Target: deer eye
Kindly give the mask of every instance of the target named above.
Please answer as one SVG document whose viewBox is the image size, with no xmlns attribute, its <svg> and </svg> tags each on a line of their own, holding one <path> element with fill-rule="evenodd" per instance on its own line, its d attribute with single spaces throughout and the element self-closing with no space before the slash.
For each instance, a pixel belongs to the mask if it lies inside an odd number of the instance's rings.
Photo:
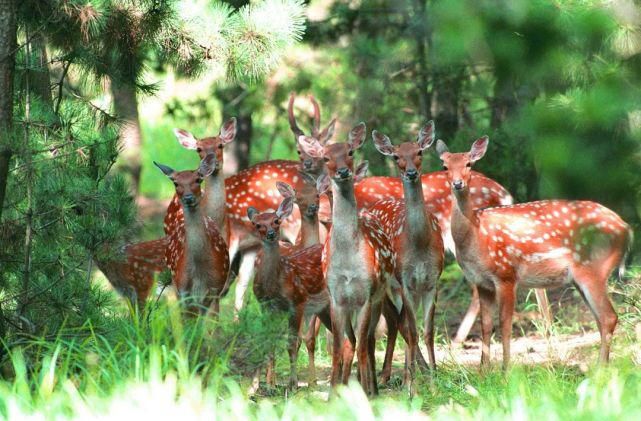
<svg viewBox="0 0 641 421">
<path fill-rule="evenodd" d="M 328 162 L 331 160 L 327 157 L 325 157 L 323 158 L 324 162 Z"/>
<path fill-rule="evenodd" d="M 468 166 L 468 168 L 472 166 L 472 165 L 469 161 L 466 165 L 467 168 Z"/>
<path fill-rule="evenodd" d="M 202 148 L 199 147 L 196 149 L 198 153 L 202 152 Z"/>
<path fill-rule="evenodd" d="M 274 224 L 279 225 L 281 221 L 280 222 L 280 218 L 279 220 L 278 218 L 274 220 Z"/>
<path fill-rule="evenodd" d="M 424 151 L 420 150 L 418 152 L 418 156 L 422 156 L 423 152 Z"/>
<path fill-rule="evenodd" d="M 444 165 L 443 164 L 443 169 L 447 171 L 448 169 L 448 167 Z"/>
<path fill-rule="evenodd" d="M 299 150 L 297 150 L 297 154 L 300 156 L 301 155 L 301 151 Z"/>
<path fill-rule="evenodd" d="M 348 156 L 351 156 L 349 157 L 353 156 L 353 150 L 351 150 L 348 152 Z"/>
<path fill-rule="evenodd" d="M 392 156 L 394 160 L 398 161 L 400 158 L 398 155 L 394 155 Z"/>
<path fill-rule="evenodd" d="M 218 145 L 219 150 L 220 149 L 223 149 L 223 145 L 224 146 L 222 143 Z"/>
</svg>

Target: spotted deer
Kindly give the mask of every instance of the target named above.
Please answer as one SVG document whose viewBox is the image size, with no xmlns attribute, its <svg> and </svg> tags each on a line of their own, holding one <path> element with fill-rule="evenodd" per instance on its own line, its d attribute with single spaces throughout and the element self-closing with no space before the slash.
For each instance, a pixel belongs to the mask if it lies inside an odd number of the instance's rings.
<svg viewBox="0 0 641 421">
<path fill-rule="evenodd" d="M 286 195 L 275 212 L 261 212 L 250 206 L 247 213 L 262 243 L 261 251 L 256 261 L 256 272 L 253 285 L 253 291 L 260 303 L 273 311 L 280 311 L 289 313 L 289 334 L 288 349 L 290 360 L 290 373 L 289 386 L 291 390 L 298 386 L 297 369 L 296 365 L 302 324 L 305 314 L 313 314 L 318 316 L 329 329 L 331 325 L 329 311 L 329 297 L 321 268 L 322 245 L 316 244 L 296 250 L 288 250 L 286 255 L 279 244 L 281 222 L 290 215 L 293 209 L 294 196 Z M 274 384 L 273 375 L 274 371 L 272 367 L 268 372 L 268 383 Z M 291 187 L 280 186 L 285 192 L 290 193 Z M 273 355 L 269 361 L 269 366 L 273 365 Z M 256 375 L 253 387 L 258 385 Z"/>
<path fill-rule="evenodd" d="M 300 161 L 274 160 L 260 163 L 227 178 L 224 183 L 226 192 L 226 213 L 229 223 L 229 230 L 226 236 L 231 262 L 240 256 L 239 278 L 236 286 L 235 297 L 235 308 L 238 312 L 243 304 L 244 296 L 253 272 L 255 258 L 260 244 L 253 234 L 253 228 L 246 216 L 246 209 L 251 206 L 261 209 L 274 209 L 278 206 L 279 198 L 276 182 L 280 180 L 298 189 L 302 187 L 303 180 L 300 175 L 301 170 L 316 177 L 323 169 L 323 162 L 308 156 L 297 144 Z M 330 121 L 325 129 L 320 130 L 320 107 L 313 97 L 310 97 L 313 107 L 313 123 L 310 135 L 324 144 L 333 136 L 335 120 Z M 202 152 L 217 151 L 222 147 L 221 142 L 212 137 L 212 148 L 206 148 L 201 145 L 206 139 L 199 141 L 186 132 L 185 137 L 176 132 L 179 142 L 188 149 L 196 149 L 200 146 L 199 156 Z M 300 226 L 300 216 L 296 208 L 294 212 L 282 225 L 284 239 L 295 242 Z M 290 126 L 296 140 L 303 132 L 297 124 L 294 110 L 295 94 L 291 93 L 289 101 L 288 114 Z M 167 235 L 171 232 L 173 224 L 167 222 L 179 219 L 177 212 L 180 208 L 175 198 L 165 217 Z M 217 153 L 218 161 L 222 162 L 223 156 Z M 326 209 L 326 200 L 322 200 L 321 205 Z"/>
<path fill-rule="evenodd" d="M 326 177 L 330 178 L 333 201 L 332 208 L 333 220 L 331 230 L 323 248 L 322 266 L 331 299 L 330 303 L 333 338 L 331 383 L 334 387 L 340 382 L 347 384 L 355 349 L 358 356 L 359 380 L 366 393 L 376 394 L 378 390 L 375 374 L 375 328 L 382 311 L 385 296 L 389 294 L 399 312 L 412 310 L 405 304 L 402 289 L 395 277 L 395 256 L 392 244 L 378 220 L 366 211 L 359 214 L 354 193 L 354 152 L 362 146 L 366 136 L 365 123 L 360 123 L 350 131 L 347 143 L 323 145 L 313 138 L 302 136 L 298 141 L 307 154 L 314 158 L 323 159 L 327 169 Z M 416 328 L 410 325 L 411 336 L 409 349 L 413 352 L 416 348 Z M 414 320 L 411 314 L 406 320 Z M 410 361 L 415 361 L 412 354 Z"/>
<path fill-rule="evenodd" d="M 225 240 L 214 220 L 205 214 L 205 210 L 201 207 L 203 203 L 202 182 L 214 172 L 217 164 L 215 155 L 209 154 L 202 159 L 199 168 L 194 171 L 176 171 L 165 165 L 154 163 L 173 183 L 183 211 L 184 222 L 173 231 L 166 252 L 167 263 L 171 270 L 173 284 L 181 297 L 188 300 L 187 306 L 190 310 L 199 307 L 201 312 L 207 309 L 216 316 L 219 309 L 219 298 L 225 287 L 229 268 L 229 257 Z M 212 196 L 209 200 L 218 200 Z"/>
<path fill-rule="evenodd" d="M 492 327 L 491 307 L 497 298 L 499 306 L 499 319 L 502 338 L 504 368 L 508 366 L 510 357 L 510 342 L 516 287 L 551 288 L 574 283 L 595 317 L 601 335 L 600 362 L 608 362 L 610 344 L 617 321 L 617 317 L 607 293 L 607 281 L 614 268 L 618 266 L 622 275 L 625 256 L 632 240 L 632 230 L 616 213 L 597 203 L 588 201 L 546 200 L 492 208 L 475 210 L 470 195 L 471 167 L 487 153 L 488 137 L 481 137 L 474 142 L 468 153 L 450 153 L 445 143 L 439 140 L 436 148 L 447 174 L 455 202 L 452 214 L 452 234 L 456 249 L 456 257 L 467 279 L 478 286 L 481 306 L 482 332 L 481 365 L 487 365 L 490 359 L 490 338 Z"/>
<path fill-rule="evenodd" d="M 383 199 L 369 207 L 368 211 L 382 221 L 386 234 L 392 239 L 396 257 L 396 277 L 401 281 L 408 304 L 412 306 L 415 315 L 419 305 L 423 306 L 424 339 L 427 349 L 430 368 L 436 367 L 434 348 L 434 317 L 437 294 L 437 283 L 443 269 L 444 253 L 443 241 L 437 219 L 427 211 L 420 178 L 423 152 L 434 143 L 434 124 L 430 121 L 420 131 L 416 142 L 408 142 L 395 146 L 387 136 L 374 130 L 372 135 L 376 149 L 382 154 L 393 158 L 398 168 L 403 187 L 403 200 Z M 390 378 L 392 357 L 396 334 L 393 330 L 395 327 L 388 322 L 389 335 L 388 348 L 381 379 L 385 382 Z"/>
<path fill-rule="evenodd" d="M 451 218 L 453 198 L 449 185 L 446 171 L 437 171 L 421 175 L 421 182 L 427 211 L 437 218 L 440 227 L 445 249 L 454 255 L 455 249 L 451 233 Z M 403 199 L 403 186 L 401 180 L 397 177 L 374 176 L 366 178 L 356 184 L 355 191 L 358 207 L 368 208 L 381 199 Z M 513 204 L 513 198 L 506 189 L 495 181 L 476 171 L 471 171 L 470 182 L 470 200 L 475 208 L 482 208 Z M 452 341 L 456 343 L 462 343 L 467 337 L 479 313 L 480 306 L 476 285 L 471 285 L 472 291 L 472 299 L 464 317 Z M 540 312 L 547 330 L 549 330 L 552 320 L 549 304 L 545 290 L 535 289 L 535 294 Z"/>
<path fill-rule="evenodd" d="M 93 257 L 96 264 L 113 287 L 133 306 L 137 305 L 141 311 L 144 307 L 154 282 L 153 275 L 166 269 L 165 253 L 169 242 L 167 236 L 159 239 L 124 245 L 113 258 L 106 258 Z"/>
</svg>

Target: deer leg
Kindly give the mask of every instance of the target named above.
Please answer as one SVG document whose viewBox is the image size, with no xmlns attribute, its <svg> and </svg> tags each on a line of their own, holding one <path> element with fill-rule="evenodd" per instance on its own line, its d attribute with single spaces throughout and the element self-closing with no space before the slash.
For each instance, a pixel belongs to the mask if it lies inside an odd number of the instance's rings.
<svg viewBox="0 0 641 421">
<path fill-rule="evenodd" d="M 331 386 L 334 387 L 339 384 L 340 378 L 342 355 L 344 332 L 344 323 L 342 311 L 340 311 L 334 306 L 332 306 L 331 311 L 332 316 L 331 318 L 333 339 L 332 356 Z"/>
<path fill-rule="evenodd" d="M 607 294 L 607 278 L 605 281 L 592 274 L 588 269 L 574 270 L 575 284 L 581 295 L 595 317 L 601 338 L 601 342 L 599 360 L 600 365 L 609 363 L 609 355 L 612 337 L 618 320 L 616 313 Z"/>
<path fill-rule="evenodd" d="M 481 318 L 482 343 L 481 358 L 481 366 L 485 366 L 489 364 L 490 360 L 490 342 L 492 330 L 492 309 L 495 298 L 495 292 L 484 288 L 478 288 Z"/>
<path fill-rule="evenodd" d="M 383 312 L 387 326 L 387 338 L 385 358 L 380 376 L 381 382 L 383 384 L 387 384 L 391 376 L 393 357 L 394 350 L 399 328 L 398 324 L 400 318 L 396 310 L 387 297 L 385 297 L 383 305 Z"/>
<path fill-rule="evenodd" d="M 345 325 L 344 329 L 346 336 L 343 342 L 342 353 L 342 383 L 347 385 L 351 372 L 356 345 L 356 337 L 354 333 L 351 321 L 351 318 L 347 317 L 345 320 Z"/>
<path fill-rule="evenodd" d="M 372 311 L 372 305 L 370 301 L 367 301 L 361 309 L 357 322 L 357 337 L 358 369 L 360 377 L 360 382 L 366 394 L 370 395 L 374 394 L 374 390 L 371 386 L 371 380 L 369 374 L 370 366 L 368 360 L 370 335 L 374 333 L 370 331 Z"/>
<path fill-rule="evenodd" d="M 377 323 L 381 316 L 383 303 L 380 302 L 373 306 L 373 307 L 370 319 L 369 332 L 367 345 L 368 347 L 368 377 L 371 389 L 374 394 L 378 394 L 378 386 L 376 376 L 376 360 L 375 355 L 376 335 Z"/>
<path fill-rule="evenodd" d="M 460 325 L 452 342 L 455 343 L 463 343 L 466 339 L 479 313 L 480 309 L 479 293 L 476 285 L 471 285 L 472 291 L 472 298 L 470 304 L 466 313 Z"/>
<path fill-rule="evenodd" d="M 308 330 L 306 335 L 304 339 L 308 355 L 309 363 L 308 369 L 309 385 L 316 384 L 315 357 L 316 338 L 319 332 L 321 323 L 320 319 L 317 315 L 313 315 L 309 323 Z"/>
<path fill-rule="evenodd" d="M 503 371 L 508 369 L 510 358 L 510 345 L 512 330 L 512 323 L 515 305 L 516 293 L 516 287 L 514 283 L 510 281 L 501 284 L 497 292 L 499 309 L 499 322 L 501 327 L 501 331 L 503 351 Z"/>
<path fill-rule="evenodd" d="M 276 383 L 275 376 L 275 357 L 274 353 L 270 353 L 269 357 L 268 358 L 266 372 L 266 382 L 268 386 L 272 388 L 275 387 Z"/>
<path fill-rule="evenodd" d="M 545 335 L 549 336 L 551 332 L 552 320 L 551 309 L 546 290 L 544 289 L 535 289 L 535 295 L 539 311 L 541 314 L 543 319 Z"/>
<path fill-rule="evenodd" d="M 252 250 L 250 249 L 242 253 L 241 261 L 235 293 L 235 301 L 234 306 L 236 319 L 238 318 L 238 314 L 242 308 L 244 303 L 244 296 L 250 282 L 253 273 L 256 256 L 256 250 Z"/>
<path fill-rule="evenodd" d="M 413 382 L 417 357 L 420 352 L 418 345 L 418 335 L 416 325 L 415 307 L 412 297 L 409 293 L 402 293 L 401 297 L 403 302 L 403 305 L 400 316 L 401 322 L 401 332 L 406 342 L 404 376 L 404 382 L 408 387 L 411 395 L 413 392 Z M 421 359 L 423 358 L 421 354 Z"/>
<path fill-rule="evenodd" d="M 436 367 L 436 362 L 434 344 L 434 325 L 435 307 L 437 299 L 437 294 L 436 287 L 434 287 L 423 296 L 424 320 L 424 340 L 427 348 L 429 364 L 430 368 L 434 370 Z"/>
<path fill-rule="evenodd" d="M 290 316 L 289 325 L 289 347 L 288 347 L 290 362 L 290 375 L 289 386 L 290 390 L 294 390 L 298 387 L 297 366 L 297 361 L 300 338 L 300 332 L 302 324 L 304 312 L 304 306 L 300 305 L 295 309 L 293 314 Z"/>
</svg>

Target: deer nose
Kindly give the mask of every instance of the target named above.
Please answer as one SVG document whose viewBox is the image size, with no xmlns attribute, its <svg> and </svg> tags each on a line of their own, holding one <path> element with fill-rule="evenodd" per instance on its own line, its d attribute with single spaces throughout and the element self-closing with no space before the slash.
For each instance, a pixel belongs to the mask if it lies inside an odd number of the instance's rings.
<svg viewBox="0 0 641 421">
<path fill-rule="evenodd" d="M 345 179 L 349 177 L 350 175 L 350 171 L 348 167 L 342 167 L 337 170 L 337 174 L 338 174 L 340 178 Z"/>
<path fill-rule="evenodd" d="M 190 193 L 189 194 L 185 194 L 182 198 L 183 202 L 184 203 L 188 205 L 192 205 L 194 204 L 196 199 L 194 195 Z"/>
<path fill-rule="evenodd" d="M 415 169 L 414 168 L 406 170 L 406 175 L 410 180 L 414 180 L 416 179 L 418 175 L 418 171 Z"/>
<path fill-rule="evenodd" d="M 318 212 L 319 206 L 320 205 L 314 204 L 311 205 L 310 204 L 307 210 L 307 213 L 309 216 L 313 216 Z"/>
<path fill-rule="evenodd" d="M 303 165 L 305 169 L 311 169 L 313 164 L 313 160 L 311 159 L 306 159 L 303 161 Z"/>
<path fill-rule="evenodd" d="M 464 187 L 464 182 L 461 180 L 454 180 L 452 184 L 456 190 L 462 190 Z"/>
<path fill-rule="evenodd" d="M 273 229 L 269 229 L 266 234 L 266 239 L 271 240 L 275 239 L 276 235 L 276 231 Z"/>
</svg>

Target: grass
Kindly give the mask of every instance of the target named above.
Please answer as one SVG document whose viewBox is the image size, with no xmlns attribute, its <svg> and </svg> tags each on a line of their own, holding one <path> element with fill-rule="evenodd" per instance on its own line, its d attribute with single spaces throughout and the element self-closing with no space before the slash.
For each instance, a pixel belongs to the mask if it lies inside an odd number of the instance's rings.
<svg viewBox="0 0 641 421">
<path fill-rule="evenodd" d="M 591 367 L 597 354 L 595 346 L 585 354 L 586 366 L 568 366 L 554 362 L 531 366 L 516 365 L 506 374 L 496 366 L 481 374 L 477 367 L 449 363 L 441 364 L 436 374 L 419 378 L 418 396 L 411 399 L 398 383 L 382 390 L 379 398 L 368 400 L 356 383 L 340 389 L 327 401 L 328 389 L 325 385 L 289 393 L 280 388 L 266 396 L 249 399 L 246 393 L 251 374 L 265 357 L 268 350 L 276 349 L 278 380 L 285 384 L 288 366 L 285 339 L 286 323 L 261 312 L 253 301 L 236 324 L 226 315 L 218 322 L 200 319 L 184 321 L 175 302 L 161 300 L 148 319 L 130 318 L 124 311 L 110 318 L 98 331 L 88 324 L 81 330 L 63 330 L 54 338 L 24 338 L 13 345 L 1 368 L 4 377 L 0 382 L 0 414 L 6 419 L 19 419 L 31 416 L 39 418 L 156 417 L 259 419 L 301 419 L 310 417 L 335 419 L 414 418 L 479 419 L 561 419 L 565 418 L 602 419 L 632 418 L 641 416 L 641 372 L 638 365 L 641 361 L 634 325 L 639 323 L 639 318 L 629 318 L 616 333 L 614 363 L 608 368 Z M 329 362 L 322 342 L 317 362 L 321 367 Z M 304 350 L 299 361 L 301 380 L 306 376 Z"/>
</svg>

